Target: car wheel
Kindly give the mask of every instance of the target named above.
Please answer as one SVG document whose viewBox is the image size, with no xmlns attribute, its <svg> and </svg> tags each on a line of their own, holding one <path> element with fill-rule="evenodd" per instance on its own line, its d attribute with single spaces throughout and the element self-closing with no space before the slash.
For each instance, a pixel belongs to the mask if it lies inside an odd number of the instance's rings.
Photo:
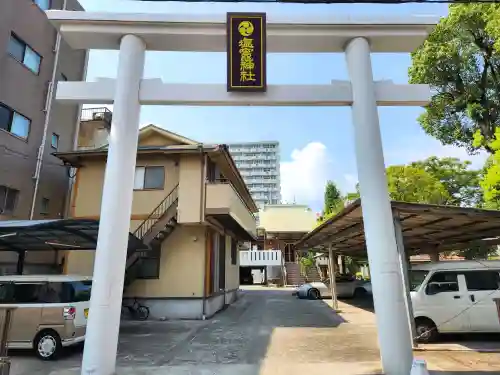
<svg viewBox="0 0 500 375">
<path fill-rule="evenodd" d="M 43 360 L 53 360 L 58 358 L 63 350 L 61 338 L 55 331 L 51 330 L 46 330 L 39 333 L 35 338 L 33 345 L 37 357 Z"/>
<path fill-rule="evenodd" d="M 311 299 L 316 300 L 321 298 L 320 292 L 316 289 L 310 289 L 308 292 L 308 297 Z"/>
<path fill-rule="evenodd" d="M 150 312 L 148 307 L 144 306 L 139 306 L 135 312 L 135 318 L 140 321 L 144 321 L 148 319 Z"/>
<path fill-rule="evenodd" d="M 417 318 L 415 321 L 415 326 L 417 338 L 417 341 L 421 343 L 430 343 L 436 341 L 439 335 L 439 333 L 435 324 L 433 321 L 427 318 Z"/>
</svg>

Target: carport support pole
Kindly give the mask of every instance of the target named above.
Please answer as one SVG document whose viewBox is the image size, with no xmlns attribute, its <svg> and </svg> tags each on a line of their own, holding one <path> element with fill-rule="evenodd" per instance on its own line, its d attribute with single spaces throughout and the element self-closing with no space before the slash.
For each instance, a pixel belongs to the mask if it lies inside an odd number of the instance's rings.
<svg viewBox="0 0 500 375">
<path fill-rule="evenodd" d="M 109 148 L 102 197 L 99 232 L 94 267 L 92 292 L 81 375 L 110 375 L 115 374 L 116 359 L 124 279 L 132 206 L 134 180 L 138 140 L 140 108 L 139 95 L 140 83 L 143 75 L 146 45 L 141 39 L 133 35 L 126 35 L 121 39 L 114 103 L 113 116 L 109 141 Z"/>
<path fill-rule="evenodd" d="M 404 299 L 400 267 L 391 206 L 389 199 L 375 93 L 371 63 L 369 42 L 365 38 L 359 37 L 351 40 L 346 47 L 346 57 L 353 95 L 352 113 L 354 130 L 356 158 L 360 190 L 365 235 L 370 268 L 381 358 L 384 373 L 390 375 L 402 375 L 410 373 L 412 362 L 412 349 L 410 333 L 408 326 L 406 305 Z"/>
<path fill-rule="evenodd" d="M 331 290 L 332 300 L 333 309 L 338 312 L 338 307 L 337 290 L 336 286 L 335 267 L 335 262 L 334 258 L 332 245 L 329 245 L 329 256 L 328 260 L 329 270 L 330 286 Z"/>
</svg>

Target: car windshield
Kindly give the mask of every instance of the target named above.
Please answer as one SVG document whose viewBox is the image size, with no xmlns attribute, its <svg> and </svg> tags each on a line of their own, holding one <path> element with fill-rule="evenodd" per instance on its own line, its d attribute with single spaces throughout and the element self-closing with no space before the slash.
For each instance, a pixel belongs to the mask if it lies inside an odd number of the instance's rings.
<svg viewBox="0 0 500 375">
<path fill-rule="evenodd" d="M 430 271 L 418 270 L 411 270 L 410 273 L 410 285 L 411 291 L 415 291 L 418 289 L 425 279 L 429 272 Z"/>
</svg>

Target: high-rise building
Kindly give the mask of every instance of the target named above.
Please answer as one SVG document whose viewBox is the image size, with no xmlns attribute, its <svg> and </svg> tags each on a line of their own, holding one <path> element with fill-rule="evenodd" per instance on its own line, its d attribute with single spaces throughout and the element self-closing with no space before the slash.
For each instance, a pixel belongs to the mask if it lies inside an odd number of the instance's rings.
<svg viewBox="0 0 500 375">
<path fill-rule="evenodd" d="M 73 149 L 80 110 L 78 105 L 67 105 L 52 100 L 49 116 L 49 93 L 54 94 L 58 81 L 81 81 L 85 73 L 87 52 L 82 50 L 77 51 L 72 49 L 63 41 L 57 43 L 57 33 L 44 12 L 48 9 L 62 9 L 65 2 L 67 10 L 84 10 L 76 0 L 0 0 L 0 219 L 29 219 L 33 212 L 33 218 L 56 218 L 64 215 L 69 184 L 68 168 L 61 165 L 61 161 L 51 154 L 56 151 L 67 151 Z M 56 60 L 58 69 L 53 75 Z"/>
<path fill-rule="evenodd" d="M 263 207 L 266 204 L 281 204 L 280 165 L 280 157 L 279 142 L 275 141 L 263 141 L 261 142 L 249 142 L 228 144 L 230 152 L 241 174 L 251 193 L 253 198 L 259 207 Z"/>
</svg>

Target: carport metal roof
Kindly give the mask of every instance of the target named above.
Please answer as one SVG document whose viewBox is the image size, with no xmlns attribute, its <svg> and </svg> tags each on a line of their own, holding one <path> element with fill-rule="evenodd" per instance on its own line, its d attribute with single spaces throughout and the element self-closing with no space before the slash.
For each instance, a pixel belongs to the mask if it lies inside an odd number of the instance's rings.
<svg viewBox="0 0 500 375">
<path fill-rule="evenodd" d="M 52 220 L 26 220 L 0 221 L 0 251 L 35 251 L 58 250 L 95 250 L 97 243 L 97 239 L 99 227 L 99 221 L 88 219 L 56 219 Z M 128 245 L 129 250 L 141 250 L 147 248 L 140 239 L 130 233 Z"/>
<path fill-rule="evenodd" d="M 287 241 L 297 241 L 301 239 L 307 232 L 289 231 L 285 232 L 273 231 L 266 232 L 266 239 L 270 239 L 269 240 L 273 239 Z"/>
<path fill-rule="evenodd" d="M 486 210 L 482 209 L 411 203 L 392 201 L 391 204 L 394 214 L 399 216 L 401 224 L 406 252 L 410 254 L 422 252 L 426 253 L 438 251 L 455 250 L 475 244 L 492 245 L 500 243 L 500 211 Z M 337 253 L 358 256 L 362 255 L 366 252 L 361 203 L 360 198 L 345 208 L 337 215 L 329 219 L 300 239 L 295 245 L 299 248 L 308 248 L 325 249 L 331 244 Z"/>
</svg>

